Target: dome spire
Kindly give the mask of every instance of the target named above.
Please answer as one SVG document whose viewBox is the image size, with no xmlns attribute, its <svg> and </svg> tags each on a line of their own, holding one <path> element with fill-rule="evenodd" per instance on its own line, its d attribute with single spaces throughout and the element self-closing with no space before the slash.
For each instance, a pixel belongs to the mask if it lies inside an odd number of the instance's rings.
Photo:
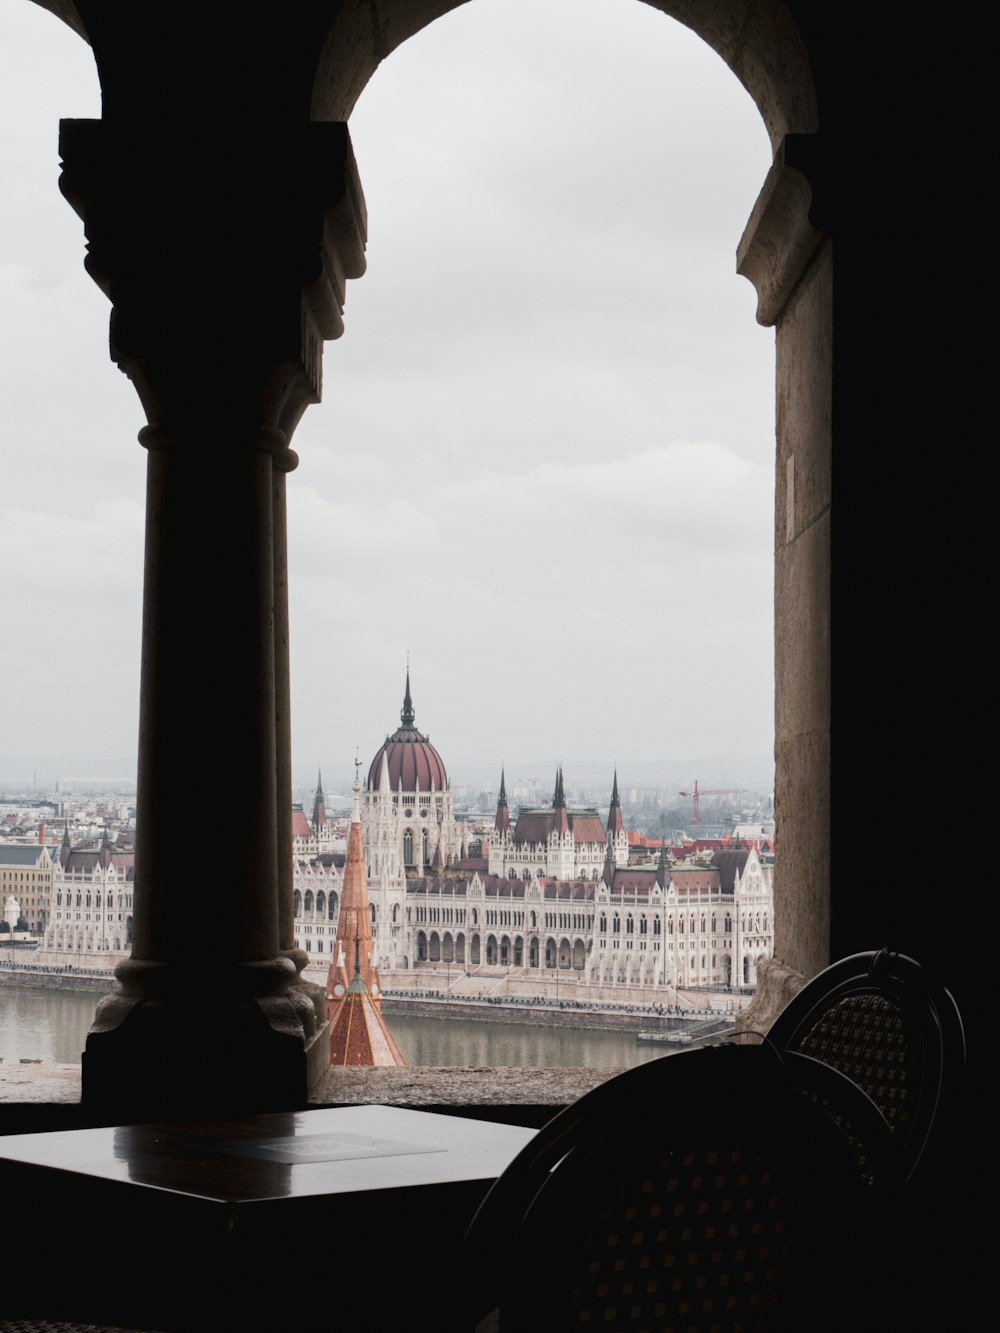
<svg viewBox="0 0 1000 1333">
<path fill-rule="evenodd" d="M 407 661 L 405 694 L 401 714 L 401 720 L 404 727 L 411 728 L 414 726 L 415 716 L 412 702 L 410 685 L 409 666 Z"/>
</svg>

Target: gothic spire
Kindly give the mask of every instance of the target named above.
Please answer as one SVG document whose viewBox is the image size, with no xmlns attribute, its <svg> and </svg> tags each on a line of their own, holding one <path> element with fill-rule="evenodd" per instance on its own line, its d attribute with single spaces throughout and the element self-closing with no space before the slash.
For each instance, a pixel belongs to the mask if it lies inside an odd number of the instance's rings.
<svg viewBox="0 0 1000 1333">
<path fill-rule="evenodd" d="M 407 664 L 405 693 L 401 715 L 401 720 L 404 727 L 411 728 L 414 726 L 415 715 L 412 702 L 410 685 L 409 668 Z"/>
<path fill-rule="evenodd" d="M 502 834 L 508 832 L 510 824 L 508 804 L 505 789 L 505 773 L 502 767 L 501 783 L 495 820 L 495 830 Z"/>
<path fill-rule="evenodd" d="M 553 798 L 553 807 L 565 807 L 565 802 L 562 767 L 560 765 L 557 771 L 555 791 Z"/>
<path fill-rule="evenodd" d="M 611 800 L 607 825 L 607 830 L 609 837 L 624 832 L 624 826 L 617 782 L 617 770 L 615 769 L 612 795 Z"/>
</svg>

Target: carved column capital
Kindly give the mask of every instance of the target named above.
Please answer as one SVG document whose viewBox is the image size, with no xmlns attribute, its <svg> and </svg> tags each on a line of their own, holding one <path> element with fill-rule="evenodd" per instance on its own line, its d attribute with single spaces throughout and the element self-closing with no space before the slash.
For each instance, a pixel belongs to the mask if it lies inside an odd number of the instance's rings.
<svg viewBox="0 0 1000 1333">
<path fill-rule="evenodd" d="M 752 283 L 758 295 L 757 321 L 769 327 L 777 322 L 795 287 L 825 236 L 825 220 L 818 216 L 817 204 L 827 193 L 821 145 L 816 135 L 789 134 L 782 140 L 737 248 L 737 271 Z"/>
<path fill-rule="evenodd" d="M 63 168 L 59 187 L 84 222 L 88 248 L 86 268 L 112 302 L 111 355 L 136 386 L 149 420 L 159 433 L 191 435 L 193 421 L 203 421 L 213 435 L 212 402 L 225 400 L 228 437 L 232 438 L 234 406 L 245 419 L 245 429 L 279 429 L 289 440 L 306 406 L 321 397 L 322 342 L 342 335 L 347 280 L 365 271 L 366 208 L 345 123 L 287 125 L 126 124 L 100 120 L 63 120 L 59 134 Z"/>
</svg>

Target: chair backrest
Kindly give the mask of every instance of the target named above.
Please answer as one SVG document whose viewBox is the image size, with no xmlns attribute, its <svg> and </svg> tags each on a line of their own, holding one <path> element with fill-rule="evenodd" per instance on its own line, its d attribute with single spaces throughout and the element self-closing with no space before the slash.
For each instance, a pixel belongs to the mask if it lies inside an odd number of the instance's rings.
<svg viewBox="0 0 1000 1333">
<path fill-rule="evenodd" d="M 936 1122 L 962 1085 L 966 1059 L 964 1032 L 959 1011 L 950 993 L 930 976 L 928 970 L 907 956 L 883 950 L 854 955 L 832 965 L 804 986 L 773 1023 L 766 1040 L 780 1051 L 798 1053 L 830 1066 L 851 1079 L 878 1108 L 892 1132 L 904 1177 L 911 1177 L 926 1150 Z"/>
<path fill-rule="evenodd" d="M 888 1132 L 875 1110 L 850 1082 L 824 1066 L 820 1090 L 809 1084 L 811 1062 L 792 1057 L 792 1069 L 770 1048 L 734 1046 L 679 1052 L 637 1067 L 603 1084 L 549 1122 L 495 1183 L 468 1230 L 461 1263 L 470 1287 L 468 1329 L 499 1327 L 501 1333 L 555 1333 L 588 1325 L 607 1330 L 769 1330 L 860 1328 L 854 1303 L 865 1286 L 882 1185 L 892 1183 Z M 866 1142 L 865 1161 L 827 1110 L 832 1081 L 844 1092 L 853 1131 Z"/>
</svg>

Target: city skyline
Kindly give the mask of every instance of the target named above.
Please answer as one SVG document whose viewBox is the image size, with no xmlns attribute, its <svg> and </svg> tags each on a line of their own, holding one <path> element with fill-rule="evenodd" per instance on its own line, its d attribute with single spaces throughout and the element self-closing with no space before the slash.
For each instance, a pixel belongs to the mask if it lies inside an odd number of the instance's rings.
<svg viewBox="0 0 1000 1333">
<path fill-rule="evenodd" d="M 326 347 L 324 403 L 309 409 L 294 440 L 301 467 L 289 477 L 293 759 L 296 772 L 371 751 L 396 724 L 409 652 L 417 720 L 455 772 L 525 756 L 609 755 L 641 762 L 692 756 L 772 754 L 773 333 L 754 324 L 755 293 L 735 272 L 735 247 L 771 160 L 766 134 L 752 102 L 720 60 L 685 28 L 641 5 L 574 4 L 571 27 L 560 4 L 532 5 L 533 52 L 517 48 L 517 6 L 477 0 L 419 34 L 383 64 L 360 100 L 350 126 L 369 209 L 368 275 L 348 287 L 345 338 Z M 4 636 L 0 733 L 7 756 L 65 755 L 80 772 L 135 751 L 145 455 L 134 439 L 143 421 L 133 389 L 107 357 L 108 303 L 83 270 L 83 227 L 58 192 L 58 117 L 99 115 L 98 87 L 89 50 L 47 12 L 22 3 L 3 9 L 3 85 L 21 109 L 3 127 L 4 164 L 21 186 L 0 204 L 5 321 L 6 483 L 0 503 L 0 557 L 12 575 L 5 608 L 11 624 L 32 630 Z M 598 51 L 610 91 L 597 106 L 588 82 Z"/>
</svg>

